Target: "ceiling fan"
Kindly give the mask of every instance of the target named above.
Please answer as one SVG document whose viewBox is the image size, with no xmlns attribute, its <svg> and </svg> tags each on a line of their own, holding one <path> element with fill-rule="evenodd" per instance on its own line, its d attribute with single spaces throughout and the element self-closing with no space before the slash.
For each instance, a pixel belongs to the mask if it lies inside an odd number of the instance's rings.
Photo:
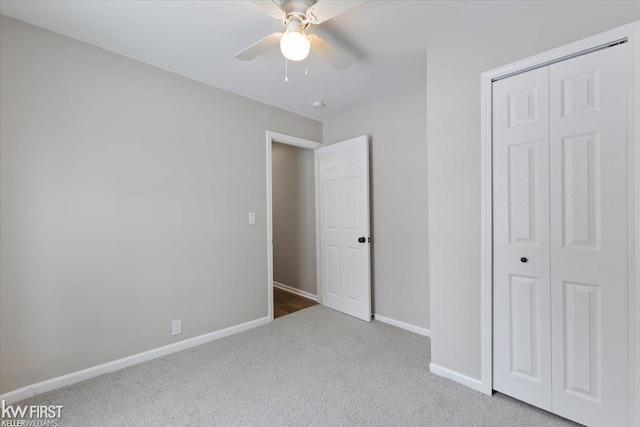
<svg viewBox="0 0 640 427">
<path fill-rule="evenodd" d="M 321 0 L 254 0 L 254 3 L 263 9 L 271 16 L 282 21 L 285 27 L 285 32 L 275 32 L 243 50 L 235 55 L 237 59 L 249 61 L 262 54 L 279 44 L 282 53 L 288 60 L 295 61 L 305 60 L 311 49 L 337 70 L 343 70 L 351 66 L 351 59 L 339 51 L 319 36 L 314 34 L 306 34 L 305 30 L 311 25 L 317 25 L 345 12 L 364 2 L 364 0 L 354 1 L 341 0 L 337 1 Z"/>
</svg>

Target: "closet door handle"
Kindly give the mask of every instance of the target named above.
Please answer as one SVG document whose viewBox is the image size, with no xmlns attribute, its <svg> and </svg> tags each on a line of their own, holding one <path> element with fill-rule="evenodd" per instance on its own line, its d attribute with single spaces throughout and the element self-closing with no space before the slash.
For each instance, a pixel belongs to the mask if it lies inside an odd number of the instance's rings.
<svg viewBox="0 0 640 427">
<path fill-rule="evenodd" d="M 521 257 L 523 258 L 520 258 L 520 260 L 523 264 L 524 263 L 528 262 L 528 259 L 525 257 Z"/>
</svg>

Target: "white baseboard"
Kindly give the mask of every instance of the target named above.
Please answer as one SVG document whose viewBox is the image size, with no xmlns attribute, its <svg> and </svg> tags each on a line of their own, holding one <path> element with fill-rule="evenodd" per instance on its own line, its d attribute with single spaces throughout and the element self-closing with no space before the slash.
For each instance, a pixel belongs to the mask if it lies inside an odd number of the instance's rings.
<svg viewBox="0 0 640 427">
<path fill-rule="evenodd" d="M 420 327 L 410 324 L 393 319 L 375 314 L 373 316 L 374 319 L 379 321 L 385 323 L 410 331 L 420 335 L 430 337 L 432 332 L 428 329 Z"/>
<path fill-rule="evenodd" d="M 481 381 L 451 370 L 440 366 L 430 362 L 430 372 L 436 375 L 450 379 L 475 390 L 483 393 L 482 383 Z"/>
<path fill-rule="evenodd" d="M 123 358 L 61 376 L 31 385 L 0 395 L 0 400 L 5 400 L 8 405 L 30 397 L 80 382 L 89 379 L 108 373 L 123 369 L 128 367 L 206 343 L 264 325 L 270 322 L 269 317 L 265 317 L 217 331 L 195 337 Z"/>
<path fill-rule="evenodd" d="M 274 281 L 273 286 L 279 289 L 295 294 L 314 301 L 318 302 L 318 300 L 317 295 L 312 294 L 308 292 L 295 288 L 291 286 L 287 285 Z"/>
</svg>

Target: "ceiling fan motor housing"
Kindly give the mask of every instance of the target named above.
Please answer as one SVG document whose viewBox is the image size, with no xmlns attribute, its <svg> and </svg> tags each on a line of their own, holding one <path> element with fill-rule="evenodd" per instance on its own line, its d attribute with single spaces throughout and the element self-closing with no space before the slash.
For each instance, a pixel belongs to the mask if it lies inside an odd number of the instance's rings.
<svg viewBox="0 0 640 427">
<path fill-rule="evenodd" d="M 287 15 L 284 21 L 284 24 L 286 28 L 286 32 L 301 32 L 309 26 L 310 22 L 304 13 L 292 12 Z"/>
</svg>

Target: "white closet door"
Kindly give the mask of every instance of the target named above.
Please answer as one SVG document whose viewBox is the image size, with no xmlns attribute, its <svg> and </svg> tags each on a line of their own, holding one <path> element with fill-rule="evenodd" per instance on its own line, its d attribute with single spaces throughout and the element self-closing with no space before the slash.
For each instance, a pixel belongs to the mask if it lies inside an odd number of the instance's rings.
<svg viewBox="0 0 640 427">
<path fill-rule="evenodd" d="M 553 396 L 553 412 L 587 425 L 622 426 L 627 424 L 628 364 L 628 159 L 627 147 L 628 43 L 550 65 L 550 125 L 551 269 Z"/>
<path fill-rule="evenodd" d="M 549 259 L 549 129 L 548 68 L 544 67 L 499 81 L 493 84 L 493 133 L 494 250 L 493 379 L 494 389 L 547 410 L 551 410 L 551 377 Z"/>
</svg>

